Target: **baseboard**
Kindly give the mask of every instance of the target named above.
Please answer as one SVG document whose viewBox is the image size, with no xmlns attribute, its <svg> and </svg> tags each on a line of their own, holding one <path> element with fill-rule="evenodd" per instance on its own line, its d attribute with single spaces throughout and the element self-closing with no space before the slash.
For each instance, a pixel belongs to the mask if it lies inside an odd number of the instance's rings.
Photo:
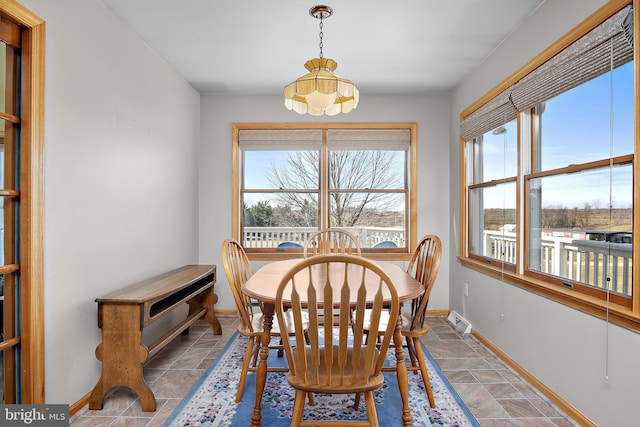
<svg viewBox="0 0 640 427">
<path fill-rule="evenodd" d="M 427 310 L 426 312 L 426 316 L 431 317 L 446 317 L 449 315 L 450 311 L 451 310 Z"/>
<path fill-rule="evenodd" d="M 235 309 L 215 309 L 214 312 L 217 315 L 237 315 L 237 310 Z"/>
<path fill-rule="evenodd" d="M 89 404 L 89 399 L 91 392 L 90 392 L 85 395 L 79 400 L 70 406 L 69 411 L 69 417 L 73 417 L 76 414 L 83 408 L 87 405 Z"/>
<path fill-rule="evenodd" d="M 509 366 L 521 376 L 534 386 L 552 402 L 568 415 L 582 426 L 587 427 L 597 427 L 597 425 L 591 421 L 583 414 L 535 377 L 498 348 L 490 341 L 473 329 L 470 333 L 480 342 L 500 358 L 503 362 Z"/>
</svg>

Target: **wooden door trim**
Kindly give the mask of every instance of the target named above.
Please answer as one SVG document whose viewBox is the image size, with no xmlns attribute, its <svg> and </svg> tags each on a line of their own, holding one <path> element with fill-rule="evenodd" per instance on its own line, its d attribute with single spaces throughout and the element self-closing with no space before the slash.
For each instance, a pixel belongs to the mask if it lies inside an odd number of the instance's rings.
<svg viewBox="0 0 640 427">
<path fill-rule="evenodd" d="M 21 327 L 22 367 L 22 398 L 21 403 L 45 404 L 44 341 L 43 249 L 43 167 L 44 145 L 45 41 L 45 22 L 39 17 L 13 0 L 0 0 L 0 14 L 21 26 L 22 40 L 21 58 L 22 62 L 21 127 L 20 217 L 21 239 L 20 247 L 21 285 L 22 295 L 21 299 L 22 319 Z"/>
</svg>

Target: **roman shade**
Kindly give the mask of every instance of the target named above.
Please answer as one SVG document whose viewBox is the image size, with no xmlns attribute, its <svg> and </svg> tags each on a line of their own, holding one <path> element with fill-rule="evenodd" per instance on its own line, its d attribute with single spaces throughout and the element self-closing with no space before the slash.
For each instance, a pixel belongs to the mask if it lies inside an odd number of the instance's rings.
<svg viewBox="0 0 640 427">
<path fill-rule="evenodd" d="M 383 150 L 408 151 L 410 146 L 411 136 L 411 132 L 409 128 L 403 129 L 327 129 L 327 145 L 330 150 Z"/>
<path fill-rule="evenodd" d="M 382 150 L 409 151 L 411 139 L 411 131 L 408 127 L 399 129 L 327 129 L 327 143 L 329 150 Z M 283 151 L 298 150 L 320 150 L 322 142 L 322 129 L 240 129 L 238 137 L 240 150 L 249 151 L 260 151 L 279 150 Z"/>
<path fill-rule="evenodd" d="M 322 143 L 322 129 L 240 129 L 238 136 L 238 143 L 241 150 L 246 151 L 280 151 L 303 150 L 320 150 Z"/>
<path fill-rule="evenodd" d="M 629 6 L 621 10 L 547 61 L 465 118 L 461 123 L 460 134 L 465 141 L 469 141 L 491 130 L 516 118 L 517 112 L 525 110 L 554 97 L 632 60 L 633 60 L 633 38 L 628 29 L 633 27 L 632 18 L 633 14 L 632 7 Z"/>
<path fill-rule="evenodd" d="M 517 112 L 510 98 L 513 87 L 511 87 L 502 92 L 470 115 L 461 123 L 461 136 L 465 141 L 469 141 L 501 125 L 513 120 L 517 117 Z"/>
</svg>

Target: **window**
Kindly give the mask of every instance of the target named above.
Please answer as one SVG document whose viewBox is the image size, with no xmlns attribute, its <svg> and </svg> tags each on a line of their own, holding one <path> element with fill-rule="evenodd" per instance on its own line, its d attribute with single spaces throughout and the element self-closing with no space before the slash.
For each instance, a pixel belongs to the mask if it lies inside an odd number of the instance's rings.
<svg viewBox="0 0 640 427">
<path fill-rule="evenodd" d="M 374 124 L 341 124 L 234 124 L 234 180 L 234 233 L 247 252 L 254 256 L 302 252 L 301 248 L 310 234 L 322 228 L 336 227 L 348 230 L 357 237 L 364 251 L 373 254 L 395 254 L 400 257 L 410 252 L 411 245 L 415 240 L 411 215 L 415 208 L 415 143 L 416 125 L 412 123 Z"/>
<path fill-rule="evenodd" d="M 473 139 L 473 165 L 472 181 L 469 186 L 470 207 L 472 220 L 469 225 L 470 239 L 470 255 L 478 257 L 486 257 L 488 262 L 502 262 L 506 268 L 513 269 L 515 264 L 516 188 L 517 162 L 517 136 L 516 122 L 513 120 Z"/>
<path fill-rule="evenodd" d="M 634 271 L 633 231 L 640 223 L 633 215 L 636 111 L 635 65 L 633 47 L 633 10 L 629 2 L 617 1 L 604 6 L 572 33 L 573 40 L 563 39 L 544 52 L 545 62 L 537 58 L 461 115 L 461 147 L 465 160 L 462 183 L 465 196 L 461 216 L 465 218 L 462 260 L 465 265 L 572 306 L 639 330 L 640 323 L 629 321 L 630 313 L 640 314 L 640 296 L 633 293 Z"/>
<path fill-rule="evenodd" d="M 530 215 L 528 223 L 529 246 L 528 271 L 550 276 L 550 280 L 563 286 L 576 288 L 631 308 L 633 205 L 633 186 L 634 118 L 633 79 L 634 61 L 629 62 L 556 96 L 535 108 L 534 133 L 538 135 L 532 171 L 524 176 Z"/>
</svg>

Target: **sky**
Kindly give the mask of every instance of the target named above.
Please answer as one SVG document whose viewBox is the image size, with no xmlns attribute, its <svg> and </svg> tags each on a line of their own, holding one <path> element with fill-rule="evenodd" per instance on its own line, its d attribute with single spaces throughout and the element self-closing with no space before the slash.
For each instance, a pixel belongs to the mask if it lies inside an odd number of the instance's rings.
<svg viewBox="0 0 640 427">
<path fill-rule="evenodd" d="M 633 153 L 634 138 L 633 61 L 564 93 L 546 102 L 542 118 L 542 171 L 626 154 Z M 632 165 L 546 178 L 541 179 L 543 207 L 555 207 L 582 208 L 587 203 L 592 206 L 625 208 L 632 206 Z M 517 175 L 517 131 L 515 120 L 505 125 L 506 133 L 494 135 L 491 131 L 484 135 L 485 181 Z M 246 152 L 245 165 L 246 188 L 268 188 L 265 178 L 269 173 L 272 164 L 285 166 L 284 152 L 280 151 Z M 513 190 L 501 191 L 502 187 L 485 191 L 485 208 L 515 208 L 515 195 Z"/>
<path fill-rule="evenodd" d="M 634 146 L 633 62 L 629 62 L 610 73 L 605 74 L 558 96 L 547 102 L 542 117 L 542 171 L 632 153 Z M 632 207 L 632 165 L 621 167 L 567 175 L 542 180 L 543 207 L 583 207 L 585 203 L 607 207 L 611 201 L 613 208 Z M 491 132 L 484 134 L 485 162 L 485 181 L 516 175 L 516 125 L 514 120 L 506 125 L 507 133 L 495 135 Z M 491 190 L 485 198 L 485 208 L 515 207 L 515 194 Z"/>
</svg>

